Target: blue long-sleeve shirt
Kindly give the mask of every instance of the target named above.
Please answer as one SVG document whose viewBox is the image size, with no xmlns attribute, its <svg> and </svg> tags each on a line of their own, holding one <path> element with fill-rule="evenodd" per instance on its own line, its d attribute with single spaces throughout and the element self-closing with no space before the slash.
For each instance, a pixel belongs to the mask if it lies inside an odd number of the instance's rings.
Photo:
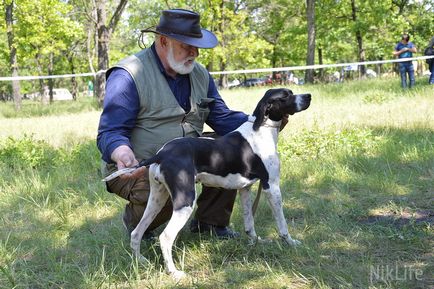
<svg viewBox="0 0 434 289">
<path fill-rule="evenodd" d="M 127 145 L 131 147 L 130 140 L 132 130 L 135 126 L 137 115 L 139 111 L 139 98 L 136 86 L 130 74 L 125 70 L 121 68 L 115 68 L 108 77 L 106 84 L 106 93 L 98 130 L 97 145 L 102 155 L 102 159 L 108 163 L 112 162 L 111 157 L 112 152 L 120 145 Z M 235 129 L 247 120 L 247 115 L 242 112 L 230 110 L 225 103 L 219 94 L 215 85 L 213 78 L 209 75 L 209 86 L 207 97 L 216 99 L 209 105 L 210 113 L 206 122 L 218 135 L 223 135 Z M 187 113 L 190 109 L 190 103 L 189 98 L 191 91 L 189 75 L 177 75 L 175 79 L 167 74 L 155 50 L 154 45 L 151 48 L 157 60 L 161 72 L 165 77 L 172 92 L 180 105 Z"/>
</svg>

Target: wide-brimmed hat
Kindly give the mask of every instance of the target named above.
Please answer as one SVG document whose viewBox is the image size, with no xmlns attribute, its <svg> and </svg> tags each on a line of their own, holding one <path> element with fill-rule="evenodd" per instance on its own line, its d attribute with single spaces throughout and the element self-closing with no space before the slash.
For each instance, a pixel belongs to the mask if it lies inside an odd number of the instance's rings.
<svg viewBox="0 0 434 289">
<path fill-rule="evenodd" d="M 141 32 L 151 32 L 163 35 L 172 38 L 189 45 L 200 48 L 214 48 L 219 43 L 216 37 L 212 32 L 200 27 L 200 15 L 192 11 L 181 9 L 172 9 L 170 10 L 163 10 L 159 23 L 155 28 L 149 28 L 141 30 Z"/>
</svg>

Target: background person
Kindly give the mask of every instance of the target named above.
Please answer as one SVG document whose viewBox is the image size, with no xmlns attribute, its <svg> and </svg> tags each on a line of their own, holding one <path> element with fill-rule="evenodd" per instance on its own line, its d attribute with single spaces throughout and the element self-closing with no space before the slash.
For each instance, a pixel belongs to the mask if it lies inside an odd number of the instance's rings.
<svg viewBox="0 0 434 289">
<path fill-rule="evenodd" d="M 201 136 L 205 122 L 219 135 L 223 135 L 235 129 L 247 120 L 247 114 L 229 110 L 217 91 L 214 81 L 207 70 L 194 61 L 199 54 L 198 48 L 214 48 L 217 44 L 217 38 L 213 33 L 200 27 L 200 16 L 195 12 L 179 9 L 162 11 L 158 26 L 154 29 L 146 29 L 141 32 L 156 32 L 155 40 L 152 46 L 122 60 L 107 71 L 106 95 L 98 129 L 97 144 L 103 158 L 103 175 L 106 176 L 118 169 L 135 166 L 141 160 L 152 156 L 168 141 L 178 137 L 196 137 Z M 190 227 L 192 232 L 204 232 L 213 231 L 218 237 L 233 238 L 239 235 L 228 227 L 237 191 L 204 187 L 197 201 L 198 207 Z M 133 173 L 107 182 L 107 190 L 129 201 L 123 214 L 123 223 L 130 234 L 142 217 L 148 199 L 149 191 L 148 172 L 146 168 L 140 168 Z M 150 237 L 149 232 L 169 220 L 172 213 L 172 206 L 170 199 L 150 226 L 145 237 Z"/>
<path fill-rule="evenodd" d="M 398 57 L 399 59 L 406 58 L 412 58 L 414 53 L 418 52 L 415 46 L 410 40 L 410 36 L 407 34 L 403 34 L 400 42 L 396 45 L 394 50 L 393 55 Z M 415 84 L 415 80 L 414 67 L 411 61 L 398 62 L 401 79 L 401 86 L 406 89 L 407 85 L 407 73 L 409 80 L 409 88 L 413 87 Z"/>
<path fill-rule="evenodd" d="M 430 75 L 429 80 L 429 84 L 434 84 L 434 58 L 430 58 L 432 59 L 427 59 L 426 61 L 429 67 Z M 432 37 L 427 47 L 424 52 L 424 55 L 429 56 L 433 56 L 434 54 L 434 37 Z"/>
</svg>

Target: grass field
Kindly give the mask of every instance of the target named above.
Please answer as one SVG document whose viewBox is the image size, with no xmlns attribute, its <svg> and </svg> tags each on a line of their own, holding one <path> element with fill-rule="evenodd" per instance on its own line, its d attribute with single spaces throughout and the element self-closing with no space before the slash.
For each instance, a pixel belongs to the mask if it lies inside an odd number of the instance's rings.
<svg viewBox="0 0 434 289">
<path fill-rule="evenodd" d="M 255 219 L 258 235 L 273 239 L 273 243 L 248 246 L 246 236 L 236 240 L 218 240 L 211 236 L 192 234 L 185 228 L 176 242 L 175 263 L 190 275 L 178 284 L 164 273 L 161 253 L 157 243 L 143 242 L 142 251 L 148 259 L 148 264 L 139 264 L 132 258 L 128 239 L 121 224 L 121 214 L 126 201 L 106 192 L 99 173 L 99 155 L 94 142 L 100 112 L 91 99 L 81 99 L 76 103 L 56 103 L 47 109 L 25 101 L 23 112 L 15 113 L 12 104 L 0 104 L 0 275 L 0 288 L 271 288 L 434 288 L 434 89 L 420 81 L 414 90 L 406 91 L 400 90 L 398 80 L 370 80 L 337 84 L 292 87 L 296 93 L 311 92 L 313 96 L 311 108 L 291 117 L 278 142 L 282 164 L 281 181 L 285 214 L 288 220 L 290 233 L 303 244 L 296 248 L 285 247 L 278 239 L 271 213 L 263 198 Z M 266 88 L 221 91 L 230 108 L 251 112 Z M 242 233 L 242 215 L 237 200 L 231 226 Z"/>
</svg>

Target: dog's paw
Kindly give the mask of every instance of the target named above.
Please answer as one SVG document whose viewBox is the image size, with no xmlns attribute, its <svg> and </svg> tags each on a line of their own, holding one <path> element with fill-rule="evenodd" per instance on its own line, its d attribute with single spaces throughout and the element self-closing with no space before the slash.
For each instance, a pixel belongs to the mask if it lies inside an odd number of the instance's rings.
<svg viewBox="0 0 434 289">
<path fill-rule="evenodd" d="M 178 270 L 171 272 L 170 275 L 174 280 L 179 281 L 185 278 L 188 275 L 185 272 Z"/>
<path fill-rule="evenodd" d="M 295 247 L 301 245 L 301 242 L 288 236 L 283 236 L 281 237 L 283 240 L 287 245 Z"/>
<path fill-rule="evenodd" d="M 142 254 L 138 253 L 139 254 L 134 254 L 134 255 L 137 259 L 137 261 L 141 264 L 148 264 L 149 262 Z"/>
<path fill-rule="evenodd" d="M 263 244 L 269 244 L 273 242 L 273 240 L 269 238 L 261 239 L 263 238 L 258 237 L 258 243 Z"/>
<path fill-rule="evenodd" d="M 249 236 L 248 241 L 248 246 L 253 246 L 257 244 L 259 241 L 260 243 L 261 238 L 258 236 L 253 237 Z"/>
</svg>

